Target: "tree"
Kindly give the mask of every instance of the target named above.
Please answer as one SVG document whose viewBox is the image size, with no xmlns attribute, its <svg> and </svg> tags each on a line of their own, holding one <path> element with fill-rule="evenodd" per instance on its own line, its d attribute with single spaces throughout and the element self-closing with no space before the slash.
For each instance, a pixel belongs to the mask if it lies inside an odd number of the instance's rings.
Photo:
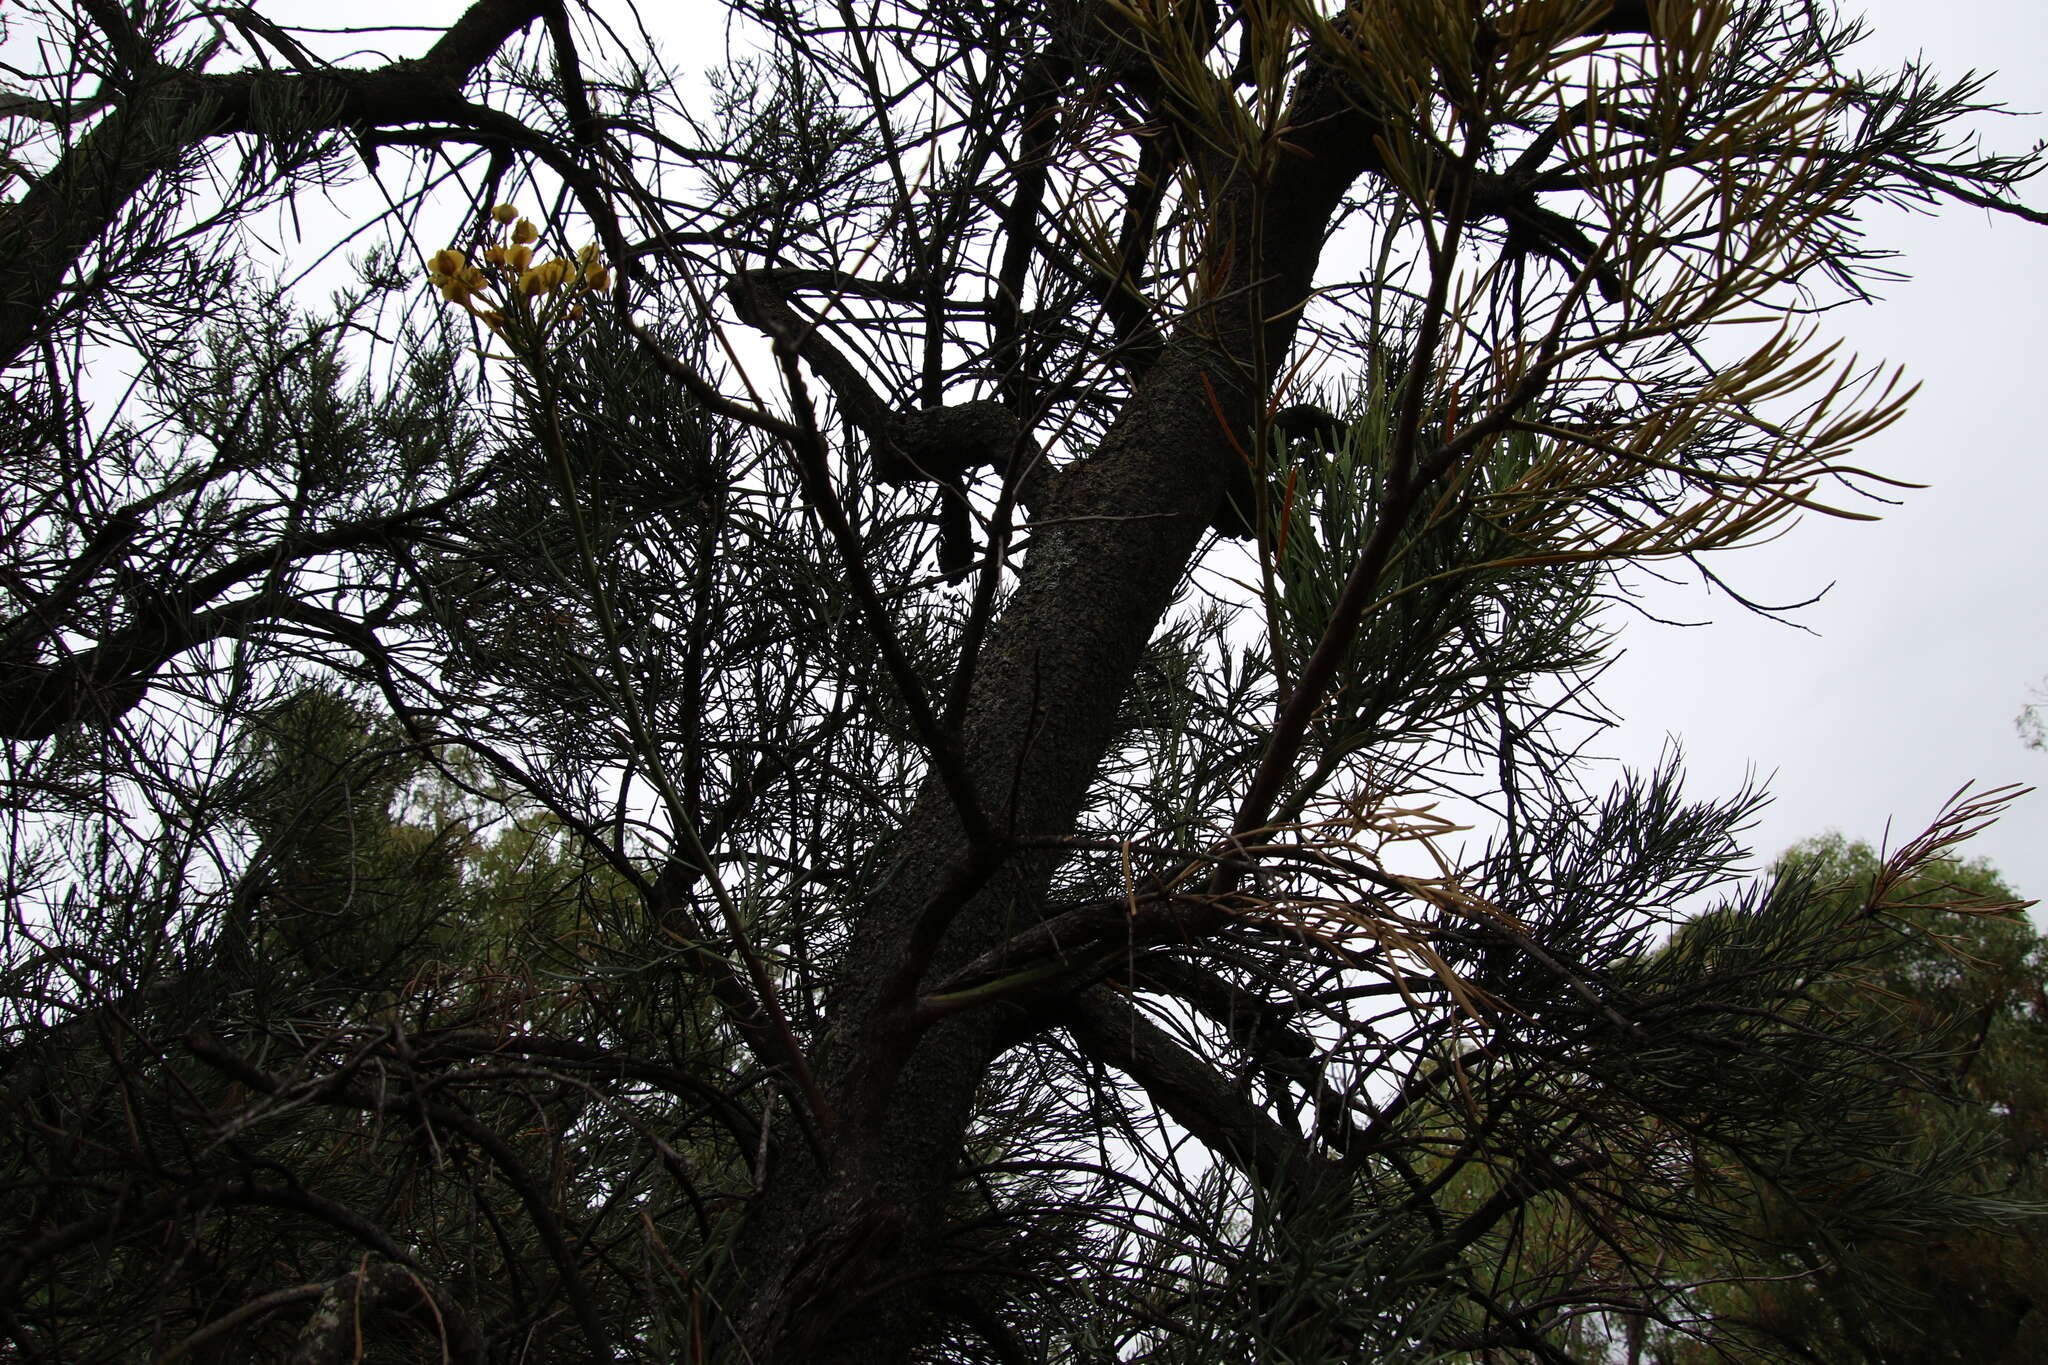
<svg viewBox="0 0 2048 1365">
<path fill-rule="evenodd" d="M 2048 1192 L 2039 1157 L 2048 1118 L 2042 1084 L 2048 1052 L 2048 949 L 2024 916 L 2013 913 L 1959 917 L 1929 909 L 1964 893 L 1987 905 L 2013 905 L 2016 899 L 1994 869 L 1981 862 L 1935 861 L 1901 884 L 1883 886 L 1886 860 L 1868 845 L 1833 835 L 1804 842 L 1780 857 L 1774 874 L 1822 888 L 1809 913 L 1835 917 L 1889 898 L 1893 940 L 1874 947 L 1862 970 L 1825 989 L 1818 1001 L 1828 1013 L 1871 1017 L 1883 1042 L 1875 1063 L 1881 1074 L 1910 1040 L 1941 1040 L 1947 1054 L 1934 1078 L 1893 1073 L 1908 1099 L 1889 1151 L 1910 1161 L 1931 1153 L 1968 1154 L 1964 1189 L 2040 1209 Z M 1930 1220 L 1912 1240 L 1854 1245 L 1761 1184 L 1751 1184 L 1756 1236 L 1739 1249 L 1712 1250 L 1688 1271 L 1717 1286 L 1705 1292 L 1714 1331 L 1707 1343 L 1672 1342 L 1665 1347 L 1674 1362 L 1716 1359 L 1774 1341 L 1820 1360 L 1869 1362 L 2026 1361 L 2035 1356 L 2048 1292 L 2027 1227 Z M 1700 921 L 1680 934 L 1713 933 L 1711 921 Z"/>
<path fill-rule="evenodd" d="M 2048 723 L 2044 723 L 2043 714 L 2044 701 L 2040 699 L 2041 689 L 2032 689 L 2037 699 L 2026 704 L 2015 719 L 2015 727 L 2024 743 L 2030 748 L 2039 749 L 2048 748 Z"/>
<path fill-rule="evenodd" d="M 1689 803 L 1672 767 L 1589 792 L 1574 756 L 1626 567 L 1731 549 L 1871 486 L 1848 454 L 1901 409 L 1893 377 L 1831 359 L 1804 315 L 1863 293 L 1882 260 L 1857 227 L 1872 203 L 1962 201 L 2039 219 L 2013 196 L 2041 159 L 1975 151 L 1981 81 L 1849 71 L 1856 26 L 1811 3 L 1444 3 L 728 5 L 736 56 L 702 97 L 667 71 L 625 7 L 475 0 L 415 58 L 335 54 L 258 10 L 88 0 L 7 11 L 33 45 L 4 108 L 20 195 L 0 216 L 0 363 L 10 365 L 0 729 L 10 738 L 5 1079 L 9 1112 L 0 1324 L 14 1359 L 228 1358 L 262 1343 L 300 1359 L 1102 1360 L 1565 1357 L 1577 1323 L 1666 1286 L 1653 1247 L 1748 1236 L 1734 1210 L 1671 1168 L 1672 1143 L 1771 1178 L 1847 1237 L 2001 1214 L 1937 1158 L 1882 1200 L 1842 1196 L 1908 1103 L 1868 1066 L 1868 1021 L 1812 1017 L 1811 992 L 1864 961 L 1876 916 L 1819 916 L 1796 880 L 1737 900 L 1715 951 L 1651 951 L 1688 901 L 1729 881 L 1753 795 Z M 266 270 L 262 216 L 360 176 L 385 192 L 356 282 L 316 310 Z M 2002 794 L 1957 801 L 1888 868 L 1897 883 L 1997 810 Z M 1597 1274 L 1517 1271 L 1558 1218 L 1574 1219 Z M 1498 827 L 1476 853 L 1455 848 L 1452 799 Z M 509 852 L 464 830 L 545 815 Z M 111 397 L 87 382 L 127 354 L 135 383 Z M 1934 1068 L 1935 1043 L 1906 1040 L 1897 1065 Z"/>
<path fill-rule="evenodd" d="M 1699 1219 L 1691 1237 L 1673 1238 L 1667 1224 L 1618 1219 L 1592 1229 L 1584 1209 L 1553 1209 L 1536 1234 L 1501 1249 L 1521 1280 L 1558 1280 L 1579 1289 L 1616 1254 L 1660 1267 L 1661 1287 L 1611 1300 L 1605 1312 L 1578 1325 L 1575 1342 L 1589 1357 L 1685 1363 L 1780 1357 L 1821 1362 L 2020 1361 L 2033 1358 L 2045 1287 L 2032 1252 L 2034 1223 L 2047 1203 L 2039 1169 L 2044 951 L 2013 893 L 1990 866 L 1908 849 L 1890 857 L 1832 834 L 1802 843 L 1779 857 L 1757 908 L 1725 907 L 1687 922 L 1644 965 L 1660 973 L 1672 958 L 1796 969 L 1796 956 L 1757 952 L 1757 929 L 1781 906 L 1800 921 L 1795 938 L 1856 943 L 1860 960 L 1836 952 L 1804 989 L 1804 1023 L 1856 1042 L 1835 1059 L 1898 1102 L 1876 1117 L 1856 1167 L 1835 1174 L 1827 1201 L 1785 1181 L 1796 1166 L 1749 1163 L 1699 1146 L 1684 1127 L 1664 1126 L 1664 1171 L 1684 1181 Z M 1870 1224 L 1842 1221 L 1843 1204 L 1889 1205 L 1896 1235 L 1872 1238 Z M 1962 1198 L 1948 1205 L 1915 1197 L 1932 1185 Z"/>
</svg>

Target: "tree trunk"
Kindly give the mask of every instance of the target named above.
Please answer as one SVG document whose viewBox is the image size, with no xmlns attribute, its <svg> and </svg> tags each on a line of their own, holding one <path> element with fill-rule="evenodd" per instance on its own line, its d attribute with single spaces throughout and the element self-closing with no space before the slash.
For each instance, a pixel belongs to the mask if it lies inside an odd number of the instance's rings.
<svg viewBox="0 0 2048 1365">
<path fill-rule="evenodd" d="M 1290 342 L 1337 201 L 1362 166 L 1363 138 L 1346 158 L 1310 156 L 1293 163 L 1287 185 L 1232 184 L 1216 201 L 1211 248 L 1227 259 L 1211 305 L 1190 316 L 1132 395 L 1096 454 L 1068 470 L 1039 518 L 1017 592 L 982 651 L 963 725 L 962 745 L 971 779 L 998 832 L 1023 836 L 1069 833 L 1114 733 L 1121 702 L 1145 645 L 1173 603 L 1184 574 L 1251 450 L 1257 418 Z M 944 1271 L 943 1225 L 978 1087 L 1014 1023 L 987 1009 L 954 1017 L 914 1038 L 900 1036 L 905 1000 L 886 1000 L 925 906 L 973 857 L 969 838 L 944 787 L 929 780 L 903 834 L 903 854 L 874 893 L 856 932 L 815 1071 L 836 1115 L 822 1164 L 786 1139 L 740 1239 L 745 1282 L 760 1289 L 739 1320 L 746 1357 L 756 1362 L 890 1362 L 905 1359 L 924 1335 L 922 1304 Z M 940 977 L 1041 918 L 1053 858 L 1011 855 L 953 918 L 924 975 Z"/>
</svg>

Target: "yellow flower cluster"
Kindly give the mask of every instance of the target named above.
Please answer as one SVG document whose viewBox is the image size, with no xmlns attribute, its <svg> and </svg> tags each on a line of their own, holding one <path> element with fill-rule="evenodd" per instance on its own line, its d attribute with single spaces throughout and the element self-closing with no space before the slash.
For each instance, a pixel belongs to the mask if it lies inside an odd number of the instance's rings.
<svg viewBox="0 0 2048 1365">
<path fill-rule="evenodd" d="M 584 314 L 584 297 L 609 290 L 611 275 L 595 243 L 580 248 L 575 259 L 558 257 L 535 263 L 533 246 L 540 238 L 540 228 L 510 204 L 499 204 L 489 212 L 480 264 L 451 248 L 435 252 L 427 276 L 445 301 L 461 306 L 500 334 L 518 334 L 518 338 L 537 339 L 560 321 L 578 319 Z"/>
</svg>

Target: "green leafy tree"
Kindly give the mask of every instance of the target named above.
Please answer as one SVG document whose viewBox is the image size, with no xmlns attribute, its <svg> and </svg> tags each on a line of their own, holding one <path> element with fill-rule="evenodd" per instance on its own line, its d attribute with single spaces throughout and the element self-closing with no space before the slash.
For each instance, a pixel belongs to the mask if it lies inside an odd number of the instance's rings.
<svg viewBox="0 0 2048 1365">
<path fill-rule="evenodd" d="M 1733 889 L 1751 795 L 1688 801 L 1673 764 L 1598 792 L 1577 757 L 1607 641 L 1602 607 L 1637 563 L 1701 561 L 1858 496 L 1854 446 L 1901 411 L 1894 376 L 1832 359 L 1806 314 L 1863 295 L 1884 254 L 1860 235 L 1872 205 L 1959 200 L 2039 220 L 2016 190 L 2044 161 L 1977 148 L 1982 81 L 1852 71 L 1856 25 L 1807 2 L 932 0 L 863 6 L 731 0 L 725 64 L 701 88 L 670 69 L 626 0 L 473 0 L 430 34 L 290 29 L 263 6 L 22 2 L 3 11 L 22 48 L 0 105 L 16 199 L 1 210 L 0 733 L 8 742 L 0 1100 L 26 1120 L 0 1133 L 0 1353 L 19 1360 L 214 1358 L 867 1362 L 1566 1358 L 1594 1316 L 1663 1292 L 1672 1258 L 1766 1239 L 1723 1172 L 1747 1172 L 1843 1245 L 2000 1215 L 1949 1178 L 1950 1149 L 1869 1181 L 1917 1103 L 1872 1058 L 1879 1020 L 1819 1002 L 1870 957 L 1872 928 L 1798 877 Z M 360 178 L 357 276 L 320 304 L 274 275 L 271 229 Z M 1961 799 L 1889 866 L 1902 884 L 2003 803 Z M 1937 1077 L 1950 1043 L 1892 1034 L 1888 1066 Z M 1682 905 L 1719 889 L 1733 908 L 1657 952 Z M 1491 837 L 1467 848 L 1445 812 L 1473 802 Z"/>
<path fill-rule="evenodd" d="M 491 1310 L 526 1258 L 541 1258 L 559 1200 L 522 1208 L 489 1186 L 494 1167 L 631 1183 L 637 1172 L 601 1169 L 612 1122 L 577 1073 L 596 1059 L 588 1049 L 537 1064 L 517 1034 L 552 1024 L 574 1037 L 599 1031 L 551 978 L 585 975 L 636 908 L 628 884 L 588 860 L 548 815 L 481 785 L 474 764 L 433 765 L 386 718 L 329 687 L 308 686 L 246 717 L 209 824 L 216 838 L 240 830 L 247 852 L 217 935 L 141 990 L 78 1014 L 61 1030 L 145 1032 L 179 1019 L 188 1030 L 154 1077 L 176 1088 L 167 1104 L 128 1106 L 118 1041 L 102 1056 L 57 1032 L 12 1053 L 8 1093 L 32 1117 L 64 1122 L 76 1136 L 56 1179 L 19 1208 L 31 1236 L 91 1207 L 102 1181 L 118 1181 L 136 1155 L 122 1141 L 190 1157 L 198 1133 L 227 1146 L 243 1170 L 292 1173 L 283 1183 L 215 1182 L 190 1190 L 186 1244 L 170 1266 L 125 1247 L 50 1292 L 36 1308 L 102 1314 L 101 1326 L 48 1343 L 63 1354 L 132 1353 L 152 1317 L 213 1321 L 161 1354 L 210 1360 L 292 1355 L 302 1319 L 330 1329 L 299 1340 L 301 1354 L 317 1357 L 368 1316 L 372 1339 L 394 1359 L 437 1360 L 482 1349 L 472 1315 Z M 443 1064 L 441 1090 L 410 1088 L 376 1066 L 374 1053 L 390 1047 Z M 460 1075 L 545 1066 L 553 1086 L 486 1098 Z M 352 1047 L 373 1069 L 317 1076 L 324 1048 Z M 423 1255 L 460 1273 L 430 1294 L 411 1270 Z M 413 1251 L 382 1238 L 359 1210 L 403 1220 Z M 225 1041 L 254 1034 L 272 1039 L 268 1071 Z M 554 1123 L 533 1125 L 532 1105 L 552 1107 Z M 688 1147 L 687 1127 L 666 1136 Z"/>
<path fill-rule="evenodd" d="M 1943 858 L 1899 879 L 1872 847 L 1831 836 L 1802 843 L 1780 858 L 1776 877 L 1817 886 L 1812 913 L 1877 920 L 1890 932 L 1855 969 L 1815 989 L 1817 1005 L 1872 1038 L 1872 1070 L 1908 1098 L 1858 1183 L 1872 1185 L 1938 1161 L 1957 1193 L 2026 1210 L 2024 1218 L 1988 1222 L 1930 1215 L 1890 1240 L 1860 1240 L 1804 1213 L 1779 1188 L 1753 1183 L 1758 1257 L 1713 1248 L 1686 1270 L 1730 1283 L 1692 1297 L 1714 1320 L 1706 1344 L 1664 1343 L 1666 1359 L 1703 1362 L 1760 1335 L 1829 1362 L 2020 1362 L 2035 1359 L 2048 1313 L 2048 1281 L 2036 1252 L 2048 1185 L 2041 1158 L 2048 1131 L 2048 949 L 2005 884 L 1988 864 Z M 1925 1071 L 1901 1064 L 1932 1041 L 1942 1049 Z M 1942 907 L 1974 904 L 1986 911 L 1957 917 Z"/>
<path fill-rule="evenodd" d="M 1570 1334 L 1583 1356 L 1683 1363 L 1778 1357 L 1824 1362 L 2019 1361 L 2034 1358 L 2045 1285 L 2033 1249 L 2048 1201 L 2040 1160 L 2048 950 L 1995 870 L 1924 843 L 1888 855 L 1829 835 L 1782 854 L 1757 898 L 1698 916 L 1638 963 L 1639 982 L 1684 975 L 1771 982 L 1782 1009 L 1837 1045 L 1805 1056 L 1839 1070 L 1809 1083 L 1846 1103 L 1830 1114 L 1778 1098 L 1784 1122 L 1755 1121 L 1759 1147 L 1701 1143 L 1698 1123 L 1659 1117 L 1645 1126 L 1663 1150 L 1634 1174 L 1644 1184 L 1685 1191 L 1685 1216 L 1644 1216 L 1642 1195 L 1601 1206 L 1572 1191 L 1531 1207 L 1532 1236 L 1496 1241 L 1505 1279 L 1592 1301 L 1591 1284 L 1606 1282 L 1616 1294 Z M 1851 1131 L 1855 1162 L 1825 1174 L 1812 1155 Z M 1612 1277 L 1617 1265 L 1655 1265 L 1662 1281 L 1630 1290 Z M 1499 1181 L 1464 1177 L 1468 1205 L 1499 1197 Z M 1724 985 L 1708 996 L 1724 1009 L 1740 994 Z M 1446 1129 L 1463 1133 L 1466 1116 L 1446 1110 Z"/>
</svg>

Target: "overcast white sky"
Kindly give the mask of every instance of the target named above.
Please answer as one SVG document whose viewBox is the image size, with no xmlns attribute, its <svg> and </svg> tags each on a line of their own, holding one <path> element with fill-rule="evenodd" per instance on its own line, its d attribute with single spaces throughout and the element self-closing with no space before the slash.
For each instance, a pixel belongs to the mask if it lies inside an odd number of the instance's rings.
<svg viewBox="0 0 2048 1365">
<path fill-rule="evenodd" d="M 1946 796 L 1966 782 L 2048 784 L 2048 755 L 2023 748 L 2012 720 L 2048 669 L 2048 444 L 2032 406 L 2048 388 L 2042 310 L 2048 299 L 2048 228 L 1954 206 L 1933 217 L 1888 213 L 1870 222 L 1872 240 L 1903 252 L 1897 266 L 1912 275 L 1875 307 L 1832 313 L 1826 324 L 1862 355 L 1900 362 L 1923 387 L 1902 421 L 1861 448 L 1862 465 L 1925 485 L 1877 524 L 1808 519 L 1779 543 L 1723 557 L 1716 568 L 1754 599 L 1791 602 L 1834 587 L 1795 618 L 1813 634 L 1757 619 L 1693 586 L 1658 589 L 1646 599 L 1659 616 L 1714 622 L 1696 631 L 1632 622 L 1622 634 L 1626 654 L 1605 679 L 1602 694 L 1626 722 L 1604 747 L 1632 763 L 1649 763 L 1670 737 L 1683 743 L 1697 794 L 1732 789 L 1750 770 L 1766 777 L 1774 799 L 1753 839 L 1764 854 L 1829 827 L 1877 843 L 1891 820 L 1895 841 L 1918 832 Z M 2048 10 L 2017 0 L 1973 0 L 1938 6 L 1919 0 L 1868 0 L 1870 65 L 1921 55 L 1941 75 L 1997 71 L 1986 94 L 2016 110 L 2048 110 Z M 1971 848 L 1996 863 L 2021 893 L 2048 898 L 2048 790 L 2027 798 Z M 2012 152 L 2048 137 L 2048 116 L 1986 120 L 1988 144 Z M 2027 196 L 2036 208 L 2048 208 L 2048 182 Z"/>
<path fill-rule="evenodd" d="M 1877 307 L 1832 313 L 1825 324 L 1865 358 L 1899 361 L 1924 387 L 1903 421 L 1863 447 L 1864 466 L 1925 485 L 1877 524 L 1809 519 L 1776 544 L 1723 557 L 1715 568 L 1753 599 L 1783 603 L 1828 593 L 1795 617 L 1805 630 L 1757 619 L 1695 585 L 1656 587 L 1644 600 L 1660 617 L 1712 622 L 1696 630 L 1630 621 L 1601 693 L 1626 722 L 1599 747 L 1628 764 L 1648 766 L 1671 739 L 1684 745 L 1695 795 L 1720 795 L 1757 773 L 1776 797 L 1753 837 L 1762 856 L 1830 827 L 1870 841 L 1911 837 L 1962 784 L 2048 783 L 2048 755 L 2023 748 L 2012 724 L 2032 685 L 2048 674 L 2043 594 L 2048 545 L 2039 525 L 2048 501 L 2048 465 L 2032 410 L 2047 353 L 2038 317 L 2048 289 L 2048 229 L 1955 206 L 1932 218 L 1887 212 L 1870 223 L 1872 241 L 1898 249 L 1910 281 L 1892 287 Z M 1986 95 L 2020 111 L 2048 110 L 2048 11 L 2021 0 L 1862 0 L 1874 30 L 1863 66 L 1893 65 L 1919 53 L 1942 76 L 1996 70 Z M 2027 799 L 1972 848 L 2001 867 L 2021 893 L 2048 895 L 2048 792 Z M 672 8 L 657 1 L 645 10 L 651 25 L 676 36 L 667 55 L 683 67 L 717 60 L 720 7 L 707 3 Z M 350 4 L 347 22 L 431 23 L 460 8 L 453 0 Z M 2048 116 L 1983 120 L 1990 145 L 2016 151 L 2048 136 Z M 315 25 L 337 23 L 333 5 L 297 0 L 264 11 Z M 389 34 L 385 47 L 411 53 L 422 35 Z M 2030 200 L 2048 209 L 2048 182 Z"/>
</svg>

